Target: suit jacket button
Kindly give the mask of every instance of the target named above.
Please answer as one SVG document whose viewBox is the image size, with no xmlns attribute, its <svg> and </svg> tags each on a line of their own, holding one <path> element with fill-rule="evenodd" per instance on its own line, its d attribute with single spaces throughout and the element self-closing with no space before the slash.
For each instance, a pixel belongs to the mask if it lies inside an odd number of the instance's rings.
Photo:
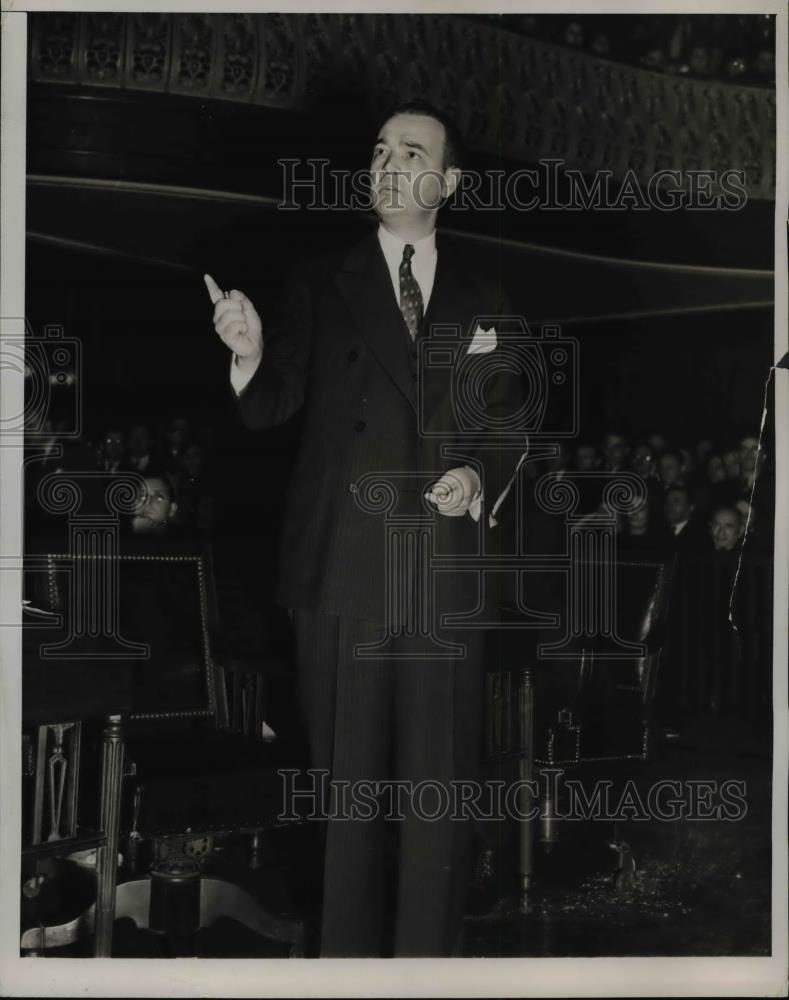
<svg viewBox="0 0 789 1000">
<path fill-rule="evenodd" d="M 350 351 L 346 359 L 351 363 L 355 362 L 359 356 L 358 351 L 354 349 Z"/>
<path fill-rule="evenodd" d="M 358 492 L 358 487 L 356 483 L 355 482 L 351 482 L 348 487 L 348 491 L 352 494 L 354 494 Z"/>
<path fill-rule="evenodd" d="M 357 432 L 363 432 L 366 427 L 366 422 L 360 419 L 355 424 L 353 429 Z"/>
</svg>

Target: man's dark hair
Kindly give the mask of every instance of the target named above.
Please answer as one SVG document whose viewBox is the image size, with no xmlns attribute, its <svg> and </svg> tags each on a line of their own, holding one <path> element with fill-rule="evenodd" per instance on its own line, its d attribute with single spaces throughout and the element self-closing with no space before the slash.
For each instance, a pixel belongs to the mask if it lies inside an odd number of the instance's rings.
<svg viewBox="0 0 789 1000">
<path fill-rule="evenodd" d="M 393 117 L 400 114 L 413 114 L 432 118 L 444 126 L 445 134 L 444 152 L 442 169 L 446 170 L 451 167 L 462 168 L 465 155 L 462 136 L 456 123 L 444 112 L 430 103 L 417 99 L 399 103 L 391 108 L 380 120 L 379 128 Z"/>
</svg>

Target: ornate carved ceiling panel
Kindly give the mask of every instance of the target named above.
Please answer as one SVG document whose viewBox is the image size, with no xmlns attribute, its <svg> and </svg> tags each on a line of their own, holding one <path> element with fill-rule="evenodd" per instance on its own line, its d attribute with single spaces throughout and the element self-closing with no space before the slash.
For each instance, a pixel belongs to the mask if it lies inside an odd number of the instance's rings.
<svg viewBox="0 0 789 1000">
<path fill-rule="evenodd" d="M 459 120 L 470 148 L 528 162 L 551 157 L 586 172 L 609 170 L 618 178 L 632 171 L 642 185 L 659 170 L 743 170 L 746 190 L 750 198 L 772 199 L 775 191 L 775 94 L 771 90 L 667 76 L 611 62 L 459 17 L 437 15 L 317 14 L 173 14 L 142 12 L 130 14 L 58 12 L 31 16 L 30 77 L 32 81 L 150 91 L 303 111 L 318 99 L 328 86 L 357 90 L 378 110 L 397 100 L 420 97 L 445 108 Z"/>
</svg>

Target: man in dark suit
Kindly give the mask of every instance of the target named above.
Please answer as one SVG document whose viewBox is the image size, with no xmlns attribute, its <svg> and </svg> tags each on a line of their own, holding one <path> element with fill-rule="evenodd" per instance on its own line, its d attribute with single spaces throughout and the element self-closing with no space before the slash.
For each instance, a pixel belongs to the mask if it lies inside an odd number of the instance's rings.
<svg viewBox="0 0 789 1000">
<path fill-rule="evenodd" d="M 380 812 L 367 821 L 328 820 L 320 954 L 330 956 L 457 954 L 470 856 L 470 823 L 452 820 L 441 790 L 476 776 L 482 712 L 482 635 L 475 631 L 452 631 L 442 619 L 449 613 L 471 613 L 483 603 L 477 572 L 445 572 L 426 576 L 388 529 L 384 512 L 417 527 L 414 537 L 434 555 L 476 554 L 493 526 L 496 507 L 514 473 L 518 455 L 496 449 L 489 434 L 463 435 L 456 386 L 459 365 L 486 364 L 484 410 L 492 421 L 516 410 L 520 400 L 520 378 L 504 367 L 491 373 L 489 353 L 497 348 L 495 325 L 477 318 L 501 315 L 500 294 L 474 270 L 462 269 L 435 235 L 437 209 L 459 184 L 459 143 L 451 123 L 427 105 L 407 105 L 390 114 L 377 135 L 370 164 L 379 230 L 348 252 L 303 267 L 291 282 L 280 312 L 263 337 L 261 320 L 251 301 L 239 290 L 223 293 L 208 275 L 217 332 L 233 353 L 231 377 L 244 423 L 253 430 L 277 425 L 303 408 L 302 441 L 286 500 L 278 597 L 294 616 L 301 697 L 314 767 L 331 771 L 332 782 L 386 781 L 427 782 L 420 804 L 406 793 L 391 815 L 401 815 L 395 888 L 385 878 L 386 825 Z M 422 364 L 424 345 L 452 327 L 460 334 L 444 340 L 454 360 L 448 364 Z M 394 915 L 390 946 L 385 945 L 387 914 Z M 376 652 L 359 655 L 358 645 L 377 645 Z"/>
</svg>

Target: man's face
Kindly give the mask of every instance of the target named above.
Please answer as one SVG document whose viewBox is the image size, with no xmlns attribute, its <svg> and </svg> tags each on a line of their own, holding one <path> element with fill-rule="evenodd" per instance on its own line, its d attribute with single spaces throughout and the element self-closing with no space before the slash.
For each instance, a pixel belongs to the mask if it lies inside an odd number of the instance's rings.
<svg viewBox="0 0 789 1000">
<path fill-rule="evenodd" d="M 680 481 L 682 470 L 679 460 L 674 455 L 668 454 L 662 456 L 659 460 L 659 472 L 661 481 L 665 486 L 669 486 Z"/>
<path fill-rule="evenodd" d="M 124 449 L 123 434 L 119 431 L 110 430 L 105 433 L 102 443 L 102 450 L 106 459 L 111 460 L 116 460 L 122 457 Z"/>
<path fill-rule="evenodd" d="M 749 436 L 744 438 L 740 442 L 738 452 L 739 465 L 741 472 L 753 472 L 756 467 L 758 448 L 758 438 Z"/>
<path fill-rule="evenodd" d="M 665 515 L 669 524 L 674 525 L 681 523 L 689 518 L 692 511 L 692 507 L 684 490 L 672 490 L 666 495 L 664 507 Z"/>
<path fill-rule="evenodd" d="M 730 450 L 723 455 L 723 462 L 727 477 L 733 479 L 738 478 L 740 474 L 739 451 Z"/>
<path fill-rule="evenodd" d="M 457 168 L 444 169 L 445 130 L 443 125 L 431 117 L 419 114 L 403 113 L 390 118 L 380 130 L 373 152 L 370 168 L 372 175 L 375 211 L 383 219 L 404 216 L 418 218 L 428 216 L 437 209 L 456 186 L 459 175 Z"/>
<path fill-rule="evenodd" d="M 132 528 L 135 533 L 144 533 L 154 531 L 161 528 L 174 510 L 175 505 L 172 503 L 170 487 L 166 481 L 159 477 L 145 478 L 145 484 L 140 495 L 137 509 L 132 520 Z"/>
<path fill-rule="evenodd" d="M 608 467 L 617 467 L 621 466 L 629 449 L 625 438 L 620 435 L 614 434 L 608 434 L 604 440 L 604 450 Z"/>
<path fill-rule="evenodd" d="M 710 522 L 710 529 L 715 551 L 730 551 L 735 548 L 742 534 L 742 527 L 740 519 L 734 510 L 724 509 L 715 512 Z"/>
</svg>

